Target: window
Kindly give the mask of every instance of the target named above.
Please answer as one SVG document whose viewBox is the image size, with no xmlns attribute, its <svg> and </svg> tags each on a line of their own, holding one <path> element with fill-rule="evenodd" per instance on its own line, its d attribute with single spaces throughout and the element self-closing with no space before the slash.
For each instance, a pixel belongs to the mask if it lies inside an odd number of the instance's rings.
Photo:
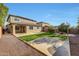
<svg viewBox="0 0 79 59">
<path fill-rule="evenodd" d="M 19 26 L 16 26 L 15 29 L 18 30 L 19 30 Z"/>
<path fill-rule="evenodd" d="M 36 28 L 39 29 L 39 27 Z"/>
<path fill-rule="evenodd" d="M 32 30 L 33 30 L 33 26 L 29 26 L 29 29 Z"/>
<path fill-rule="evenodd" d="M 21 21 L 17 18 L 15 18 L 15 21 Z"/>
</svg>

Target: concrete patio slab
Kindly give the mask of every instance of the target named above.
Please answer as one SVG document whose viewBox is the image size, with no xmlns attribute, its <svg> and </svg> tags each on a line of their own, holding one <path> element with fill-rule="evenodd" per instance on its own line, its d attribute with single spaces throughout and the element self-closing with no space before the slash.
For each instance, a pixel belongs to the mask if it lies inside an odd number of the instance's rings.
<svg viewBox="0 0 79 59">
<path fill-rule="evenodd" d="M 44 54 L 30 46 L 31 45 L 26 44 L 18 39 L 14 36 L 10 34 L 7 34 L 3 35 L 3 36 L 0 40 L 0 56 L 45 56 L 45 54 Z"/>
</svg>

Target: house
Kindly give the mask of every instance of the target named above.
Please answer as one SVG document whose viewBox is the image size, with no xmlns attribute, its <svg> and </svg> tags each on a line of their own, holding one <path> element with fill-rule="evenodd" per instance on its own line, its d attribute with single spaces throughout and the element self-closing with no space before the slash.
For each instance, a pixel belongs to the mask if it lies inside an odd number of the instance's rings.
<svg viewBox="0 0 79 59">
<path fill-rule="evenodd" d="M 49 28 L 50 24 L 43 22 L 38 22 L 40 23 L 42 27 L 42 31 L 45 32 L 47 32 Z"/>
<path fill-rule="evenodd" d="M 57 33 L 59 32 L 58 26 L 53 26 L 53 28 L 56 34 Z"/>
<path fill-rule="evenodd" d="M 42 32 L 43 29 L 46 29 L 42 27 L 47 26 L 47 23 L 46 25 L 43 23 L 38 22 L 34 20 L 23 17 L 14 15 L 9 15 L 7 19 L 7 21 L 9 24 L 7 26 L 9 32 L 18 37 L 19 36 L 27 35 L 32 34 L 34 34 Z"/>
</svg>

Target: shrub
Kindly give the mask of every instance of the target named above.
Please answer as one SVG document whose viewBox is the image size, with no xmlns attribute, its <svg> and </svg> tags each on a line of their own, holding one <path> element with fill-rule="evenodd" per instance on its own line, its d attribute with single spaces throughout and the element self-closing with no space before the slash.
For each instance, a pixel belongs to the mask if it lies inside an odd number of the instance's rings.
<svg viewBox="0 0 79 59">
<path fill-rule="evenodd" d="M 51 26 L 48 28 L 48 32 L 53 33 L 55 33 L 55 29 L 54 31 L 53 26 Z"/>
</svg>

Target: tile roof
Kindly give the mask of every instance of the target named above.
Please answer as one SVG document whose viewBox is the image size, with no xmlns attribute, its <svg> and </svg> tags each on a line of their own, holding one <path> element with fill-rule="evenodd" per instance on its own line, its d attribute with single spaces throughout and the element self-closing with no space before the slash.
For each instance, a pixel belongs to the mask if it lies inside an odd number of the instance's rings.
<svg viewBox="0 0 79 59">
<path fill-rule="evenodd" d="M 28 20 L 35 22 L 37 22 L 37 21 L 27 18 L 20 16 L 12 15 L 10 13 L 7 19 L 8 22 L 10 16 L 17 17 Z"/>
</svg>

